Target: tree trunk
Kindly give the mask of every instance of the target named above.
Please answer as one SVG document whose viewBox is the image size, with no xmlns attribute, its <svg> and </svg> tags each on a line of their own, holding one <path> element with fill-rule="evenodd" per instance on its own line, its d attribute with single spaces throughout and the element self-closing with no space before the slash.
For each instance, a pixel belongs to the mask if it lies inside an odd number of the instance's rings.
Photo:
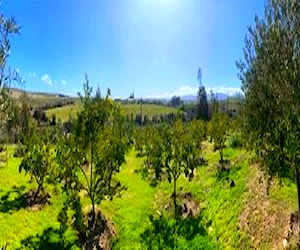
<svg viewBox="0 0 300 250">
<path fill-rule="evenodd" d="M 221 146 L 219 150 L 220 156 L 220 162 L 223 163 L 223 147 Z"/>
<path fill-rule="evenodd" d="M 8 167 L 8 138 L 6 139 L 6 167 Z M 9 137 L 9 136 L 8 136 Z"/>
<path fill-rule="evenodd" d="M 298 246 L 300 246 L 300 181 L 299 170 L 296 164 L 295 166 L 296 181 L 297 187 L 298 203 Z"/>
<path fill-rule="evenodd" d="M 177 197 L 176 190 L 176 183 L 177 179 L 175 178 L 174 177 L 173 184 L 174 185 L 173 188 L 174 188 L 173 193 L 174 210 L 174 214 L 176 220 L 177 218 L 177 208 L 176 195 Z"/>
<path fill-rule="evenodd" d="M 95 221 L 95 203 L 94 198 L 90 199 L 92 200 L 92 227 L 94 227 Z"/>
</svg>

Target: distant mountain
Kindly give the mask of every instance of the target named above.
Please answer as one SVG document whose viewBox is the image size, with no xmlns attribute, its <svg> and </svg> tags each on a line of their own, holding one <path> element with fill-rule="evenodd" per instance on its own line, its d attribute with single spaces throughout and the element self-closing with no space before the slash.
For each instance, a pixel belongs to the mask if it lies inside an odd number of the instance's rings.
<svg viewBox="0 0 300 250">
<path fill-rule="evenodd" d="M 182 101 L 187 102 L 196 102 L 197 100 L 197 95 L 185 95 L 180 97 Z M 222 93 L 216 93 L 215 95 L 217 99 L 217 100 L 222 101 L 226 100 L 229 96 L 229 95 Z M 211 96 L 208 92 L 207 97 L 208 102 L 210 99 L 211 101 Z"/>
</svg>

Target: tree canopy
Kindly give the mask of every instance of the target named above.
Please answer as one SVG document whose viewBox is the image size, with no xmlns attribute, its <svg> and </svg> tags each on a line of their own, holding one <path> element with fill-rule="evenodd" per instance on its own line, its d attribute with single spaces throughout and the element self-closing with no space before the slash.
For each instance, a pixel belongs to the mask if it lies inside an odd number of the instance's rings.
<svg viewBox="0 0 300 250">
<path fill-rule="evenodd" d="M 269 175 L 296 177 L 299 198 L 300 178 L 299 180 L 300 140 L 300 119 L 299 117 L 300 107 L 300 6 L 299 1 L 291 0 L 287 1 L 275 0 L 269 0 L 265 8 L 265 14 L 263 20 L 255 16 L 255 25 L 250 27 L 245 40 L 244 59 L 239 61 L 237 64 L 240 71 L 240 78 L 242 82 L 242 88 L 245 94 L 244 117 L 244 132 L 250 146 L 255 149 L 257 155 L 260 159 L 264 168 Z"/>
</svg>

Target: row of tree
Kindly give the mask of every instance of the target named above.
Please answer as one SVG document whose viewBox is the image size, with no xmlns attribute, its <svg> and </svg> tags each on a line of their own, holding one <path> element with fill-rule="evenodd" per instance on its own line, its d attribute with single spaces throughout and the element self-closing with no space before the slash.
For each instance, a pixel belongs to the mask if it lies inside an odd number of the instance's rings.
<svg viewBox="0 0 300 250">
<path fill-rule="evenodd" d="M 224 114 L 216 113 L 212 120 L 207 123 L 201 120 L 196 120 L 184 123 L 180 118 L 169 124 L 154 125 L 145 127 L 136 127 L 134 131 L 134 144 L 139 156 L 145 156 L 145 162 L 143 172 L 144 176 L 149 177 L 151 185 L 155 185 L 159 182 L 166 179 L 173 184 L 173 194 L 174 214 L 176 218 L 178 217 L 177 196 L 176 188 L 178 178 L 184 174 L 190 181 L 194 174 L 195 169 L 206 163 L 203 154 L 203 147 L 202 142 L 209 137 L 214 142 L 215 148 L 220 154 L 220 164 L 224 163 L 223 151 L 225 144 L 231 125 L 228 117 Z"/>
</svg>

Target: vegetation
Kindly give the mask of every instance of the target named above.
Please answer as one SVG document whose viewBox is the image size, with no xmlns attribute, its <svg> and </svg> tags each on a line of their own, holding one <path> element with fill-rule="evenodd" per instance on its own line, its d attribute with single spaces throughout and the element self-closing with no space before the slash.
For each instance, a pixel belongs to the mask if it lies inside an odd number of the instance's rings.
<svg viewBox="0 0 300 250">
<path fill-rule="evenodd" d="M 121 118 L 117 107 L 115 107 L 110 97 L 109 91 L 104 100 L 99 95 L 93 99 L 91 98 L 92 90 L 89 86 L 87 75 L 84 87 L 85 94 L 81 98 L 83 109 L 78 115 L 72 135 L 60 135 L 57 152 L 57 161 L 60 167 L 60 177 L 63 183 L 65 191 L 70 196 L 70 200 L 75 198 L 71 195 L 78 194 L 84 190 L 89 198 L 92 206 L 90 211 L 91 215 L 87 229 L 81 228 L 86 231 L 78 232 L 84 236 L 83 241 L 87 238 L 88 242 L 87 246 L 91 247 L 95 244 L 96 230 L 97 230 L 96 203 L 98 204 L 108 195 L 112 196 L 119 185 L 112 187 L 112 180 L 113 174 L 117 172 L 125 159 L 124 157 L 127 149 L 127 143 Z"/>
<path fill-rule="evenodd" d="M 34 202 L 39 195 L 44 193 L 44 182 L 47 177 L 54 174 L 55 169 L 54 162 L 55 157 L 50 133 L 49 128 L 44 129 L 43 131 L 39 131 L 34 124 L 32 124 L 29 132 L 25 138 L 23 142 L 23 158 L 21 163 L 19 167 L 19 172 L 25 171 L 25 173 L 29 173 L 36 182 L 39 185 L 35 194 Z"/>
<path fill-rule="evenodd" d="M 99 87 L 94 95 L 86 74 L 83 94 L 79 96 L 80 100 L 66 97 L 48 96 L 36 106 L 31 103 L 29 95 L 24 92 L 18 97 L 14 96 L 10 85 L 12 81 L 22 82 L 21 76 L 7 68 L 11 35 L 19 33 L 19 27 L 14 18 L 0 17 L 0 137 L 7 147 L 0 147 L 0 162 L 6 157 L 7 166 L 0 166 L 0 248 L 20 249 L 200 249 L 299 248 L 300 204 L 299 144 L 300 138 L 299 105 L 299 43 L 300 5 L 295 1 L 268 0 L 264 19 L 257 18 L 246 39 L 244 60 L 238 62 L 245 98 L 235 100 L 233 107 L 229 107 L 229 102 L 219 102 L 213 94 L 211 103 L 207 102 L 206 90 L 202 84 L 202 70 L 198 71 L 199 88 L 197 105 L 185 106 L 176 95 L 169 101 L 172 106 L 135 102 L 133 92 L 123 105 L 112 100 L 110 90 L 103 98 Z M 239 105 L 243 105 L 242 114 L 233 110 Z M 297 203 L 295 197 L 298 193 L 298 217 L 295 213 Z"/>
<path fill-rule="evenodd" d="M 197 80 L 199 81 L 199 87 L 197 99 L 197 117 L 198 119 L 202 119 L 206 121 L 208 121 L 208 105 L 206 93 L 205 87 L 202 84 L 202 71 L 200 67 L 198 70 Z"/>
<path fill-rule="evenodd" d="M 244 52 L 244 59 L 238 63 L 240 70 L 240 75 L 245 95 L 244 120 L 244 131 L 247 135 L 249 144 L 255 151 L 267 173 L 271 176 L 275 176 L 295 178 L 297 184 L 298 196 L 298 222 L 300 227 L 300 185 L 299 162 L 299 127 L 299 110 L 300 106 L 299 99 L 299 95 L 300 91 L 299 86 L 299 32 L 296 27 L 300 22 L 300 13 L 299 4 L 295 1 L 281 1 L 273 0 L 268 2 L 266 7 L 264 20 L 256 17 L 254 26 L 249 28 L 249 32 L 246 40 Z"/>
<path fill-rule="evenodd" d="M 208 124 L 208 132 L 210 135 L 215 147 L 219 152 L 220 156 L 220 163 L 224 162 L 223 156 L 223 152 L 225 145 L 226 140 L 227 138 L 227 134 L 229 130 L 229 122 L 228 118 L 225 114 L 217 113 L 216 113 Z"/>
</svg>

